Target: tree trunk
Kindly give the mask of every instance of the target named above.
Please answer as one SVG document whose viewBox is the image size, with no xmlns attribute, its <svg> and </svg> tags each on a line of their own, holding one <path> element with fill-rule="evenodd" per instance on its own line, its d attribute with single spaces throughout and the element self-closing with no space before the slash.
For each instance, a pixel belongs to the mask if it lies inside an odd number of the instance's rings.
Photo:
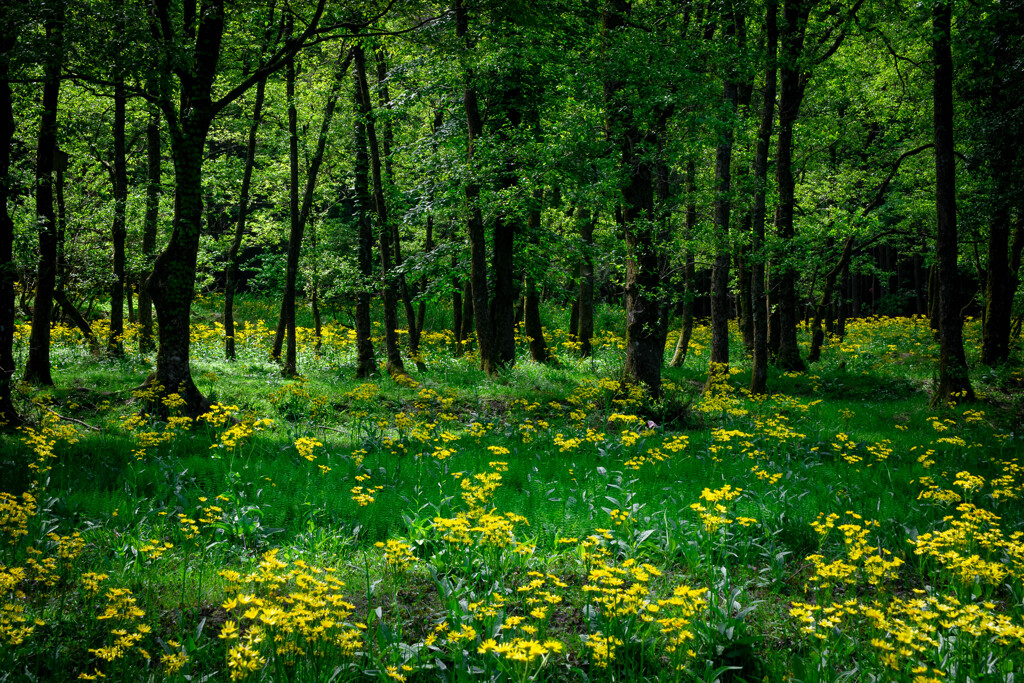
<svg viewBox="0 0 1024 683">
<path fill-rule="evenodd" d="M 482 123 L 472 71 L 467 69 L 464 78 L 463 102 L 467 120 L 468 135 L 467 156 L 471 169 L 471 176 L 465 187 L 465 195 L 469 209 L 468 228 L 470 247 L 470 280 L 472 291 L 472 305 L 482 370 L 491 376 L 498 371 L 495 331 L 489 304 L 490 294 L 487 275 L 486 236 L 480 204 L 480 183 L 476 177 L 474 154 L 476 141 L 482 136 Z M 471 47 L 468 31 L 468 14 L 462 0 L 454 0 L 453 5 L 456 21 L 456 34 L 464 43 L 467 50 Z M 495 237 L 499 234 L 496 228 Z"/>
<path fill-rule="evenodd" d="M 376 360 L 372 341 L 371 308 L 371 284 L 373 276 L 373 232 L 370 214 L 372 201 L 369 190 L 369 156 L 367 148 L 364 122 L 361 116 L 360 92 L 358 75 L 353 74 L 355 103 L 354 132 L 355 161 L 354 166 L 354 187 L 359 221 L 358 240 L 358 262 L 361 278 L 356 294 L 356 310 L 355 321 L 357 358 L 356 377 L 365 378 L 376 373 Z"/>
<path fill-rule="evenodd" d="M 594 291 L 595 287 L 593 258 L 594 242 L 594 231 L 598 218 L 588 209 L 579 209 L 577 218 L 579 225 L 582 247 L 580 258 L 580 272 L 577 339 L 580 345 L 580 355 L 584 358 L 590 357 L 593 353 L 592 344 L 594 329 Z"/>
<path fill-rule="evenodd" d="M 525 331 L 528 339 L 532 359 L 539 363 L 546 363 L 549 359 L 549 352 L 543 334 L 543 328 L 540 317 L 539 308 L 540 297 L 535 280 L 527 267 L 525 278 L 525 292 L 524 313 Z M 541 219 L 541 209 L 542 191 L 538 189 L 533 194 L 531 206 L 528 211 L 527 222 L 527 233 L 530 240 L 536 244 L 540 239 Z"/>
<path fill-rule="evenodd" d="M 397 306 L 392 269 L 392 227 L 389 220 L 386 200 L 383 187 L 380 150 L 376 133 L 366 72 L 365 55 L 361 46 L 357 44 L 353 48 L 355 71 L 359 85 L 361 112 L 364 122 L 369 153 L 374 207 L 378 225 L 384 309 L 385 345 L 388 373 L 393 375 L 406 373 L 397 342 Z"/>
<path fill-rule="evenodd" d="M 287 76 L 289 107 L 289 149 L 291 185 L 289 195 L 291 226 L 287 254 L 285 292 L 281 310 L 281 320 L 283 324 L 279 324 L 273 352 L 275 357 L 279 357 L 281 352 L 280 336 L 287 336 L 286 355 L 282 370 L 283 376 L 290 377 L 297 375 L 297 336 L 295 319 L 296 315 L 297 281 L 305 227 L 312 209 L 312 204 L 319 172 L 323 162 L 331 124 L 345 73 L 352 58 L 352 52 L 346 51 L 333 79 L 331 89 L 326 101 L 315 153 L 310 160 L 300 205 L 299 193 L 298 148 L 298 134 L 297 113 L 294 102 L 295 92 L 295 79 L 294 58 L 288 61 Z"/>
<path fill-rule="evenodd" d="M 433 233 L 433 216 L 428 214 L 426 224 L 424 252 L 427 257 L 434 250 Z M 417 334 L 421 336 L 424 328 L 426 308 L 426 298 L 424 297 L 419 301 L 416 319 L 416 324 Z M 421 278 L 420 285 L 420 291 L 425 294 L 428 286 L 428 281 L 426 275 Z"/>
<path fill-rule="evenodd" d="M 36 291 L 24 378 L 26 382 L 49 386 L 53 384 L 50 365 L 51 313 L 56 276 L 57 227 L 53 204 L 53 172 L 56 147 L 57 113 L 63 56 L 63 4 L 54 2 L 52 11 L 54 15 L 46 19 L 46 44 L 53 46 L 55 54 L 48 59 L 45 67 L 40 125 L 38 139 L 36 173 L 36 216 L 39 233 L 38 239 L 40 251 L 37 272 Z"/>
<path fill-rule="evenodd" d="M 127 180 L 125 138 L 127 96 L 123 78 L 115 84 L 114 97 L 114 115 L 113 138 L 114 153 L 112 178 L 113 182 L 114 211 L 112 233 L 114 282 L 111 289 L 111 312 L 109 337 L 107 343 L 107 354 L 118 359 L 123 356 L 125 279 L 126 261 L 125 249 L 126 229 Z"/>
<path fill-rule="evenodd" d="M 728 377 L 729 355 L 729 268 L 730 264 L 729 239 L 732 146 L 734 137 L 733 118 L 737 107 L 738 91 L 734 75 L 727 75 L 723 87 L 723 97 L 727 122 L 720 134 L 716 154 L 715 212 L 714 223 L 716 252 L 712 272 L 711 303 L 711 337 L 709 375 L 706 388 L 710 389 L 716 382 Z M 726 38 L 735 35 L 733 17 L 726 16 Z"/>
<path fill-rule="evenodd" d="M 161 141 L 159 123 L 159 114 L 154 110 L 150 114 L 146 129 L 147 145 L 147 179 L 145 212 L 143 222 L 142 247 L 142 258 L 144 270 L 142 277 L 143 282 L 151 270 L 155 253 L 159 213 L 159 198 L 161 191 Z M 147 288 L 140 282 L 138 289 L 139 296 L 138 311 L 138 319 L 140 327 L 139 349 L 141 353 L 147 353 L 154 349 L 154 336 L 152 314 L 152 301 Z"/>
<path fill-rule="evenodd" d="M 1010 196 L 1019 180 L 1012 177 L 1012 156 L 1016 151 L 1007 145 L 996 151 L 998 157 L 993 165 L 997 195 L 993 198 L 987 252 L 986 303 L 983 327 L 983 342 L 981 360 L 984 365 L 993 366 L 1006 362 L 1009 358 L 1009 348 L 1013 303 L 1018 283 L 1016 275 L 1011 269 L 1011 251 L 1010 238 L 1012 214 L 1012 206 Z"/>
<path fill-rule="evenodd" d="M 684 259 L 683 274 L 683 302 L 681 328 L 670 363 L 670 367 L 678 367 L 684 362 L 692 334 L 694 318 L 695 294 L 695 259 L 692 248 L 687 247 Z M 684 234 L 687 242 L 693 239 L 697 218 L 696 195 L 696 164 L 692 159 L 687 162 L 686 170 L 685 189 L 687 197 Z"/>
<path fill-rule="evenodd" d="M 233 239 L 228 252 L 225 274 L 224 321 L 225 337 L 225 357 L 229 360 L 236 360 L 235 328 L 233 311 L 238 275 L 240 249 L 244 238 L 249 208 L 249 199 L 257 142 L 257 136 L 262 117 L 262 112 L 265 96 L 266 78 L 257 83 L 252 117 L 247 140 L 246 159 L 240 192 L 238 213 Z"/>
<path fill-rule="evenodd" d="M 955 188 L 955 165 L 953 131 L 953 69 L 950 43 L 952 10 L 951 2 L 944 2 L 933 7 L 933 29 L 934 71 L 933 104 L 936 175 L 937 238 L 936 242 L 940 355 L 938 385 L 931 401 L 933 406 L 946 404 L 950 400 L 973 400 L 974 396 L 963 346 L 960 283 L 957 267 L 958 251 Z"/>
<path fill-rule="evenodd" d="M 604 81 L 604 96 L 607 111 L 606 130 L 612 142 L 618 146 L 620 154 L 622 213 L 626 247 L 626 354 L 623 372 L 627 382 L 643 386 L 654 399 L 660 397 L 665 333 L 660 295 L 662 258 L 659 236 L 652 233 L 651 226 L 656 220 L 654 202 L 654 163 L 643 150 L 649 148 L 657 149 L 657 141 L 652 133 L 644 135 L 633 118 L 629 95 L 621 82 L 609 75 Z M 623 0 L 609 0 L 604 9 L 602 23 L 604 39 L 610 42 L 625 25 L 631 7 Z"/>
<path fill-rule="evenodd" d="M 849 236 L 845 242 L 840 259 L 837 263 L 826 275 L 821 298 L 815 308 L 812 324 L 812 341 L 808 358 L 808 362 L 816 362 L 820 360 L 821 350 L 825 335 L 822 328 L 822 322 L 826 315 L 831 302 L 837 278 L 847 269 L 852 253 L 853 237 Z"/>
<path fill-rule="evenodd" d="M 778 108 L 779 126 L 777 144 L 776 167 L 777 188 L 779 196 L 775 220 L 777 234 L 783 245 L 794 238 L 795 181 L 792 168 L 793 132 L 803 98 L 805 84 L 802 78 L 800 62 L 808 15 L 813 4 L 812 0 L 783 0 L 783 22 L 779 37 L 781 47 L 779 104 Z M 779 335 L 778 339 L 777 362 L 784 369 L 802 372 L 806 366 L 800 356 L 797 335 L 798 314 L 795 286 L 796 272 L 784 255 L 772 271 L 777 288 Z"/>
<path fill-rule="evenodd" d="M 753 168 L 755 188 L 752 211 L 751 272 L 752 356 L 752 370 L 750 390 L 753 395 L 764 394 L 767 390 L 768 340 L 768 311 L 765 287 L 765 234 L 768 157 L 774 121 L 777 78 L 777 47 L 778 37 L 776 0 L 769 0 L 766 6 L 766 58 L 764 94 Z"/>
<path fill-rule="evenodd" d="M 470 343 L 474 335 L 475 326 L 474 313 L 474 302 L 472 284 L 471 280 L 467 279 L 463 284 L 462 293 L 462 315 L 461 340 L 464 345 Z"/>
<path fill-rule="evenodd" d="M 405 274 L 401 269 L 403 261 L 401 246 L 401 235 L 397 222 L 392 222 L 390 227 L 392 232 L 391 239 L 394 250 L 394 267 L 397 272 L 397 280 L 398 292 L 402 301 L 407 324 L 409 355 L 421 372 L 426 370 L 420 351 L 420 334 L 412 301 L 412 297 Z M 378 105 L 381 110 L 390 109 L 391 104 L 387 79 L 387 54 L 385 48 L 381 46 L 374 51 L 377 78 L 378 98 Z M 391 159 L 393 140 L 393 134 L 390 118 L 382 120 L 380 141 L 383 154 L 385 176 L 389 188 L 394 180 Z"/>
<path fill-rule="evenodd" d="M 157 258 L 146 284 L 151 296 L 156 314 L 159 339 L 156 370 L 153 379 L 161 388 L 162 395 L 177 393 L 186 401 L 185 414 L 198 415 L 207 411 L 210 403 L 199 391 L 192 378 L 190 364 L 190 313 L 194 292 L 197 259 L 202 221 L 202 172 L 203 152 L 211 118 L 198 111 L 181 121 L 179 130 L 171 135 L 176 187 L 173 225 L 167 247 Z M 159 404 L 154 404 L 156 410 L 161 411 Z"/>
<path fill-rule="evenodd" d="M 13 349 L 16 310 L 14 284 L 16 273 L 13 251 L 14 237 L 14 225 L 8 210 L 11 149 L 16 129 L 15 124 L 9 66 L 12 53 L 16 44 L 17 34 L 13 22 L 5 21 L 0 28 L 0 429 L 11 430 L 23 423 L 12 399 L 13 379 L 16 370 Z"/>
<path fill-rule="evenodd" d="M 295 61 L 294 57 L 289 59 L 286 68 L 286 89 L 289 137 L 289 209 L 290 229 L 287 249 L 285 285 L 280 314 L 281 324 L 279 324 L 272 355 L 276 358 L 280 358 L 284 341 L 282 337 L 286 338 L 285 359 L 282 368 L 282 376 L 293 377 L 297 374 L 297 348 L 295 312 L 298 269 L 304 226 L 300 223 L 299 207 L 298 131 L 295 83 L 296 79 Z"/>
</svg>

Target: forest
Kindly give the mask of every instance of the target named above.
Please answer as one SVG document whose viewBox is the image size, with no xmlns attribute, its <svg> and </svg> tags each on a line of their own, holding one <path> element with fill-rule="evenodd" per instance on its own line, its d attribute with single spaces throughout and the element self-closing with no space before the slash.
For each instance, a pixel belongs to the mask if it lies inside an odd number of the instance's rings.
<svg viewBox="0 0 1024 683">
<path fill-rule="evenodd" d="M 1024 226 L 1024 0 L 551 0 L 0 0 L 0 682 L 65 680 L 184 681 L 1014 681 L 1024 675 L 1024 376 L 1020 272 Z"/>
</svg>

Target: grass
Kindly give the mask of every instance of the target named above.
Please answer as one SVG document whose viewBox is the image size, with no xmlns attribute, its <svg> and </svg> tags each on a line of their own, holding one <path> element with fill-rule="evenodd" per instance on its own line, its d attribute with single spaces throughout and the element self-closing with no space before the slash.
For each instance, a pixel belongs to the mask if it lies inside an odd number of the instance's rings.
<svg viewBox="0 0 1024 683">
<path fill-rule="evenodd" d="M 104 677 L 116 680 L 839 680 L 1005 680 L 1024 671 L 1024 574 L 1019 365 L 975 373 L 985 402 L 933 411 L 926 406 L 937 350 L 925 321 L 881 318 L 850 322 L 847 338 L 833 341 L 810 373 L 772 373 L 768 398 L 745 394 L 750 370 L 738 345 L 730 379 L 706 394 L 708 330 L 699 327 L 684 367 L 665 369 L 666 396 L 658 403 L 620 384 L 623 341 L 611 327 L 601 330 L 594 359 L 575 359 L 568 336 L 554 323 L 546 333 L 558 361 L 534 364 L 521 346 L 518 365 L 492 380 L 480 373 L 472 354 L 456 359 L 450 338 L 440 329 L 425 334 L 426 371 L 406 380 L 355 381 L 350 333 L 330 323 L 319 354 L 313 352 L 310 329 L 302 329 L 299 380 L 285 380 L 269 357 L 271 301 L 242 299 L 237 362 L 225 362 L 212 299 L 197 306 L 193 336 L 193 376 L 219 408 L 202 420 L 158 422 L 141 412 L 147 398 L 134 390 L 152 366 L 128 338 L 125 360 L 96 360 L 73 331 L 57 330 L 52 350 L 57 388 L 22 391 L 30 429 L 0 438 L 0 681 Z"/>
</svg>

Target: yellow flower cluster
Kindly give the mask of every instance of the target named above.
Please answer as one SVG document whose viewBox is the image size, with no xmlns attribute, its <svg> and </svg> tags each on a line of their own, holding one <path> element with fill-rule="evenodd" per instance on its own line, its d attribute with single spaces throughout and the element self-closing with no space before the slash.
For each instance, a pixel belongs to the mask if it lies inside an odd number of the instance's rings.
<svg viewBox="0 0 1024 683">
<path fill-rule="evenodd" d="M 320 568 L 298 560 L 289 564 L 278 559 L 276 549 L 264 554 L 256 571 L 244 576 L 232 571 L 223 571 L 219 574 L 227 583 L 229 598 L 223 605 L 230 618 L 223 626 L 219 637 L 228 642 L 227 666 L 232 680 L 244 680 L 261 669 L 272 658 L 286 670 L 295 671 L 298 666 L 309 666 L 317 660 L 333 661 L 338 656 L 351 657 L 363 646 L 362 625 L 347 623 L 355 607 L 342 596 L 344 585 L 333 568 Z"/>
<path fill-rule="evenodd" d="M 733 520 L 726 516 L 729 509 L 721 503 L 732 501 L 742 493 L 742 489 L 734 488 L 730 485 L 726 485 L 714 491 L 704 487 L 700 497 L 706 502 L 707 506 L 701 503 L 693 503 L 689 507 L 698 513 L 704 528 L 709 534 L 713 534 L 723 526 L 733 523 Z"/>
<path fill-rule="evenodd" d="M 827 563 L 823 555 L 815 554 L 804 558 L 813 565 L 813 573 L 809 580 L 820 588 L 830 588 L 838 584 L 856 585 L 863 579 L 875 586 L 896 578 L 896 569 L 904 563 L 901 558 L 893 556 L 891 552 L 868 541 L 871 530 L 880 527 L 877 521 L 863 519 L 861 515 L 848 511 L 844 515 L 852 521 L 836 526 L 841 517 L 834 513 L 827 516 L 822 512 L 812 525 L 823 542 L 835 527 L 842 532 L 845 557 Z"/>
</svg>

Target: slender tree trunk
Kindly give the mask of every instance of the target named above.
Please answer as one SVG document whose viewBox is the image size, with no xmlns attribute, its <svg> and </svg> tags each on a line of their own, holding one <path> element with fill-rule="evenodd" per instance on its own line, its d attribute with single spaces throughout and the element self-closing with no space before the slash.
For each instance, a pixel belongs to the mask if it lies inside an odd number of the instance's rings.
<svg viewBox="0 0 1024 683">
<path fill-rule="evenodd" d="M 426 224 L 426 229 L 424 251 L 427 256 L 433 251 L 435 246 L 433 240 L 433 216 L 428 214 Z M 425 297 L 419 301 L 416 319 L 416 326 L 418 335 L 422 335 L 425 323 L 426 301 Z M 426 275 L 421 278 L 420 285 L 420 291 L 426 294 L 428 283 Z"/>
<path fill-rule="evenodd" d="M 711 304 L 711 337 L 709 375 L 707 385 L 708 389 L 729 375 L 729 336 L 728 332 L 729 312 L 729 271 L 730 259 L 729 248 L 731 173 L 731 164 L 734 129 L 733 117 L 736 111 L 738 96 L 737 84 L 734 76 L 730 75 L 725 78 L 723 89 L 723 100 L 725 104 L 725 114 L 728 120 L 720 135 L 716 154 L 715 221 L 715 234 L 716 252 L 712 273 Z M 732 16 L 727 18 L 727 28 L 724 34 L 728 37 L 734 35 Z"/>
<path fill-rule="evenodd" d="M 963 346 L 960 283 L 957 267 L 958 242 L 956 218 L 954 142 L 953 137 L 953 85 L 951 41 L 952 4 L 947 1 L 933 7 L 933 26 L 934 76 L 933 99 L 936 181 L 937 236 L 936 240 L 940 355 L 938 384 L 931 405 L 941 405 L 950 400 L 973 400 L 974 396 Z"/>
<path fill-rule="evenodd" d="M 813 321 L 811 326 L 812 332 L 812 338 L 811 347 L 808 358 L 808 362 L 816 362 L 820 359 L 821 351 L 825 336 L 822 327 L 822 322 L 826 315 L 830 306 L 837 278 L 847 269 L 853 250 L 853 237 L 849 236 L 845 242 L 840 259 L 837 263 L 826 275 L 821 298 L 815 308 Z"/>
<path fill-rule="evenodd" d="M 161 191 L 161 140 L 159 122 L 159 114 L 154 110 L 150 114 L 146 129 L 147 143 L 147 188 L 142 240 L 143 281 L 151 271 L 155 254 L 159 212 L 159 199 Z M 154 337 L 152 313 L 152 303 L 148 288 L 141 284 L 138 288 L 139 295 L 138 318 L 140 329 L 139 351 L 143 353 L 151 352 L 154 347 Z"/>
<path fill-rule="evenodd" d="M 390 224 L 391 240 L 394 250 L 394 267 L 397 272 L 397 287 L 403 306 L 406 319 L 410 359 L 414 361 L 419 371 L 426 371 L 420 352 L 420 335 L 410 290 L 405 274 L 401 270 L 403 260 L 401 246 L 401 235 L 397 221 Z M 378 104 L 380 110 L 385 111 L 391 108 L 391 104 L 388 85 L 387 54 L 384 47 L 380 46 L 374 52 L 377 78 Z M 390 188 L 394 181 L 391 152 L 393 143 L 393 132 L 390 119 L 386 117 L 381 123 L 380 143 L 383 155 L 386 186 Z"/>
<path fill-rule="evenodd" d="M 282 368 L 282 376 L 293 377 L 297 374 L 296 297 L 298 270 L 304 226 L 300 223 L 299 206 L 298 131 L 295 83 L 296 79 L 295 58 L 289 59 L 286 68 L 286 83 L 288 114 L 289 144 L 289 208 L 290 228 L 287 252 L 285 285 L 281 309 L 281 323 L 278 327 L 278 337 L 284 336 L 286 340 L 285 359 Z M 281 358 L 282 344 L 276 337 L 273 352 L 274 358 Z"/>
<path fill-rule="evenodd" d="M 320 355 L 322 347 L 322 321 L 318 295 L 319 281 L 319 272 L 317 260 L 318 256 L 317 232 L 315 222 L 310 224 L 310 250 L 313 255 L 313 262 L 311 270 L 311 281 L 309 285 L 309 292 L 311 309 L 314 325 L 314 350 L 317 356 Z"/>
<path fill-rule="evenodd" d="M 110 332 L 107 344 L 107 354 L 116 357 L 123 357 L 125 276 L 126 266 L 126 256 L 125 251 L 126 229 L 127 179 L 125 142 L 126 110 L 127 97 L 123 78 L 115 84 L 114 97 L 114 118 L 113 135 L 114 153 L 112 177 L 113 181 L 114 211 L 112 230 L 114 281 L 111 291 L 111 307 Z"/>
<path fill-rule="evenodd" d="M 683 294 L 681 327 L 669 366 L 674 367 L 679 367 L 685 359 L 692 334 L 694 317 L 695 277 L 695 260 L 692 248 L 687 246 L 684 258 L 683 273 Z M 685 191 L 687 198 L 684 232 L 686 243 L 693 239 L 697 216 L 696 197 L 696 164 L 692 159 L 687 162 L 685 181 Z"/>
<path fill-rule="evenodd" d="M 14 284 L 16 273 L 13 251 L 14 239 L 14 225 L 8 210 L 8 199 L 10 192 L 10 175 L 11 149 L 16 129 L 10 80 L 10 59 L 16 44 L 17 34 L 12 22 L 5 21 L 0 28 L 0 429 L 12 430 L 23 422 L 12 400 L 13 379 L 16 371 L 13 350 L 16 311 Z"/>
<path fill-rule="evenodd" d="M 233 239 L 228 252 L 225 274 L 224 320 L 225 338 L 225 357 L 229 360 L 236 360 L 236 353 L 234 314 L 234 302 L 237 286 L 239 263 L 239 254 L 244 237 L 249 210 L 250 189 L 254 167 L 258 131 L 262 118 L 262 109 L 264 104 L 266 79 L 257 82 L 252 118 L 247 139 L 246 158 L 240 193 L 238 212 Z"/>
<path fill-rule="evenodd" d="M 783 245 L 794 238 L 795 181 L 792 168 L 793 138 L 794 126 L 799 114 L 805 87 L 800 66 L 807 20 L 813 0 L 783 0 L 783 28 L 780 34 L 781 56 L 779 106 L 779 124 L 776 161 L 776 178 L 779 198 L 775 218 L 776 232 Z M 784 255 L 773 268 L 773 278 L 776 282 L 778 302 L 778 340 L 777 363 L 786 370 L 805 371 L 805 365 L 800 356 L 797 335 L 798 314 L 795 288 L 796 272 Z"/>
<path fill-rule="evenodd" d="M 291 377 L 297 375 L 297 333 L 295 324 L 298 273 L 305 227 L 309 219 L 318 176 L 325 154 L 331 124 L 341 90 L 341 84 L 353 55 L 352 51 L 346 51 L 339 65 L 326 101 L 315 153 L 310 160 L 300 204 L 298 158 L 298 134 L 297 113 L 294 102 L 295 82 L 294 58 L 290 60 L 287 69 L 289 108 L 289 147 L 291 186 L 289 197 L 291 224 L 287 256 L 285 292 L 281 310 L 281 318 L 275 339 L 274 356 L 279 358 L 281 350 L 281 336 L 287 336 L 286 355 L 282 370 L 284 376 Z"/>
<path fill-rule="evenodd" d="M 489 376 L 498 371 L 495 334 L 489 303 L 490 296 L 487 274 L 486 236 L 480 204 L 480 182 L 475 176 L 475 145 L 482 135 L 482 124 L 472 70 L 466 70 L 463 94 L 463 102 L 467 120 L 468 136 L 467 156 L 471 169 L 471 176 L 465 187 L 465 195 L 469 209 L 468 230 L 470 246 L 470 276 L 473 316 L 475 323 L 481 367 Z M 456 35 L 464 42 L 466 50 L 470 49 L 470 38 L 468 32 L 468 14 L 462 0 L 454 0 L 453 5 L 456 21 Z"/>
<path fill-rule="evenodd" d="M 353 49 L 356 76 L 359 84 L 361 111 L 364 121 L 369 154 L 374 206 L 378 224 L 384 308 L 385 346 L 388 373 L 392 375 L 406 373 L 397 342 L 397 306 L 392 269 L 392 230 L 389 220 L 386 200 L 383 187 L 380 150 L 376 133 L 366 72 L 365 57 L 362 47 L 357 44 Z"/>
<path fill-rule="evenodd" d="M 63 5 L 55 2 L 51 10 L 55 14 L 46 20 L 46 44 L 53 47 L 55 55 L 48 59 L 44 73 L 42 112 L 38 137 L 36 175 L 36 215 L 39 233 L 39 258 L 37 272 L 36 291 L 24 378 L 27 382 L 44 385 L 52 385 L 50 360 L 51 314 L 56 275 L 57 227 L 53 204 L 53 174 L 56 146 L 57 112 L 63 56 Z"/>
<path fill-rule="evenodd" d="M 358 242 L 358 261 L 361 278 L 356 294 L 356 313 L 355 318 L 357 361 L 356 377 L 365 378 L 376 373 L 377 369 L 372 337 L 371 314 L 371 284 L 373 276 L 373 231 L 370 213 L 372 205 L 369 189 L 369 156 L 367 148 L 364 122 L 360 113 L 362 109 L 358 74 L 353 74 L 355 103 L 354 132 L 355 161 L 354 166 L 354 187 L 359 221 Z"/>
<path fill-rule="evenodd" d="M 539 308 L 540 298 L 535 279 L 527 268 L 525 279 L 525 298 L 524 313 L 525 331 L 529 341 L 531 356 L 534 361 L 545 364 L 549 359 L 549 352 L 543 334 L 543 327 L 541 322 Z M 531 241 L 537 243 L 540 239 L 542 190 L 538 189 L 533 193 L 532 201 L 527 217 L 527 232 Z"/>
<path fill-rule="evenodd" d="M 580 258 L 579 308 L 577 337 L 580 344 L 580 356 L 586 358 L 593 354 L 592 342 L 594 331 L 594 266 L 593 262 L 594 234 L 597 218 L 589 209 L 579 209 L 577 218 L 579 225 L 582 247 Z"/>
</svg>

